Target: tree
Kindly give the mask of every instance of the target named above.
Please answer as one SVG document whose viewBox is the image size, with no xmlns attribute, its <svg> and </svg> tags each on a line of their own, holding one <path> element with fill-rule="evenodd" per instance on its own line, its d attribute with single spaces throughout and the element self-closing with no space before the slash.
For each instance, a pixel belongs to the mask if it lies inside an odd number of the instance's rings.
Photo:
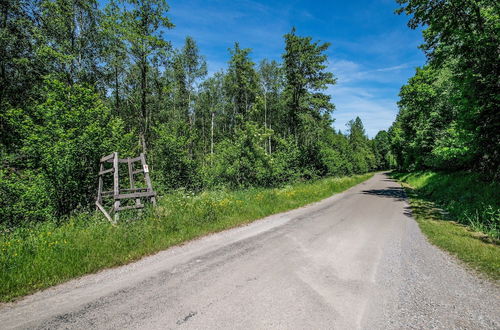
<svg viewBox="0 0 500 330">
<path fill-rule="evenodd" d="M 276 130 L 280 129 L 279 124 L 285 116 L 282 113 L 281 94 L 283 89 L 284 83 L 283 71 L 278 62 L 264 59 L 260 62 L 258 74 L 259 73 L 260 84 L 263 98 L 264 111 L 263 120 L 264 128 L 274 128 Z M 266 141 L 268 153 L 272 152 L 271 136 L 270 135 L 268 141 Z"/>
<path fill-rule="evenodd" d="M 414 29 L 420 26 L 426 27 L 423 33 L 425 42 L 421 47 L 425 52 L 431 65 L 441 68 L 454 61 L 452 79 L 457 83 L 458 91 L 461 96 L 457 101 L 463 119 L 455 124 L 455 128 L 461 133 L 457 136 L 476 136 L 473 138 L 482 149 L 476 153 L 472 162 L 475 167 L 495 177 L 500 176 L 500 118 L 498 93 L 500 65 L 498 48 L 500 33 L 498 22 L 500 18 L 500 10 L 497 2 L 490 0 L 471 1 L 467 0 L 445 1 L 411 0 L 398 0 L 400 7 L 397 13 L 405 13 L 410 16 L 409 26 Z"/>
<path fill-rule="evenodd" d="M 295 34 L 295 27 L 291 32 L 285 35 L 285 52 L 282 56 L 284 61 L 283 65 L 286 79 L 285 87 L 286 103 L 289 111 L 288 118 L 288 134 L 293 134 L 297 136 L 300 132 L 304 135 L 305 131 L 301 129 L 308 117 L 316 121 L 327 118 L 328 119 L 334 107 L 330 100 L 330 96 L 321 92 L 327 88 L 327 86 L 335 84 L 335 80 L 332 73 L 325 71 L 327 67 L 327 57 L 324 53 L 329 47 L 329 43 L 312 42 L 312 37 L 300 37 Z"/>
<path fill-rule="evenodd" d="M 207 113 L 210 121 L 210 154 L 213 155 L 214 153 L 216 123 L 224 113 L 223 111 L 225 104 L 224 92 L 223 88 L 224 84 L 224 72 L 217 72 L 211 77 L 204 81 L 201 86 L 201 90 L 199 100 L 199 104 L 202 105 L 202 109 L 209 110 L 204 112 L 200 111 L 204 118 L 208 117 L 204 114 Z M 205 136 L 205 123 L 203 120 L 202 125 L 203 136 Z"/>
<path fill-rule="evenodd" d="M 374 153 L 376 160 L 377 168 L 382 170 L 386 170 L 392 167 L 391 160 L 391 145 L 389 133 L 384 130 L 380 130 L 377 134 L 373 140 Z"/>
<path fill-rule="evenodd" d="M 88 206 L 95 197 L 96 174 L 99 169 L 99 159 L 104 155 L 116 151 L 125 152 L 130 151 L 130 139 L 132 135 L 125 133 L 123 123 L 120 119 L 112 117 L 111 112 L 105 105 L 94 90 L 78 84 L 68 86 L 56 80 L 48 80 L 45 85 L 45 99 L 33 109 L 33 115 L 23 120 L 25 136 L 22 151 L 30 169 L 40 171 L 46 181 L 57 216 L 66 215 L 75 208 Z"/>
<path fill-rule="evenodd" d="M 355 173 L 363 173 L 368 171 L 374 168 L 375 162 L 374 156 L 369 146 L 369 142 L 365 132 L 364 126 L 360 118 L 357 116 L 354 120 L 350 120 L 347 124 L 348 130 L 349 146 L 350 144 L 351 155 Z"/>
<path fill-rule="evenodd" d="M 99 64 L 101 57 L 101 48 L 102 36 L 99 28 L 100 20 L 100 14 L 96 0 L 83 1 L 75 0 L 41 0 L 41 24 L 39 36 L 42 40 L 37 51 L 41 54 L 49 64 L 50 73 L 54 76 L 70 85 L 74 83 L 88 83 L 94 85 L 100 82 L 100 71 Z"/>
<path fill-rule="evenodd" d="M 241 116 L 241 120 L 244 120 L 255 101 L 258 89 L 258 77 L 254 68 L 254 64 L 249 57 L 250 49 L 241 49 L 239 43 L 235 43 L 234 48 L 229 50 L 231 55 L 225 83 L 225 88 L 233 106 L 233 112 L 231 120 L 231 126 L 234 126 L 236 122 L 240 121 L 239 117 Z"/>
<path fill-rule="evenodd" d="M 107 77 L 108 84 L 113 89 L 113 93 L 115 113 L 123 115 L 122 110 L 122 92 L 126 71 L 129 64 L 129 59 L 127 53 L 127 46 L 124 41 L 125 33 L 123 18 L 124 18 L 118 4 L 115 0 L 110 0 L 105 8 L 101 24 L 103 31 L 103 56 L 106 62 L 105 73 Z"/>
<path fill-rule="evenodd" d="M 148 96 L 150 92 L 150 88 L 148 82 L 148 76 L 152 60 L 161 53 L 167 51 L 170 47 L 170 43 L 163 39 L 162 33 L 163 29 L 170 29 L 174 26 L 166 15 L 169 9 L 165 0 L 120 0 L 124 6 L 123 17 L 124 28 L 129 51 L 138 70 L 139 82 L 139 109 L 138 113 L 140 120 L 140 141 L 143 152 L 147 152 L 147 140 L 149 136 L 150 123 L 152 114 L 148 103 Z"/>
<path fill-rule="evenodd" d="M 6 113 L 8 108 L 26 107 L 31 99 L 36 99 L 38 95 L 35 87 L 41 83 L 41 77 L 44 72 L 44 65 L 35 52 L 36 46 L 35 34 L 36 30 L 35 16 L 33 12 L 38 9 L 28 0 L 9 0 L 0 2 L 0 142 L 0 149 L 4 148 L 9 152 L 15 152 L 20 146 L 20 137 L 18 133 L 18 128 L 10 125 Z"/>
<path fill-rule="evenodd" d="M 204 58 L 200 55 L 198 47 L 195 42 L 193 38 L 188 36 L 186 37 L 184 46 L 182 50 L 182 61 L 183 61 L 186 78 L 186 83 L 188 94 L 188 105 L 190 117 L 190 126 L 192 130 L 196 119 L 195 112 L 192 103 L 193 98 L 195 90 L 195 84 L 197 80 L 203 77 L 207 74 L 207 68 L 206 63 Z"/>
</svg>

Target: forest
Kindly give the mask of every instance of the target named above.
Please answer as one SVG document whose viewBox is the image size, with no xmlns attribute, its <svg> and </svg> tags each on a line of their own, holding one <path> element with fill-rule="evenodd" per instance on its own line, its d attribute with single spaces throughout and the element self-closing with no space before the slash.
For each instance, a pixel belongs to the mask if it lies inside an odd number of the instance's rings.
<svg viewBox="0 0 500 330">
<path fill-rule="evenodd" d="M 400 89 L 397 116 L 390 127 L 369 138 L 359 117 L 353 118 L 345 127 L 336 127 L 334 102 L 327 89 L 336 83 L 335 72 L 328 71 L 330 44 L 306 35 L 292 27 L 282 38 L 282 53 L 271 59 L 254 62 L 253 58 L 262 58 L 237 40 L 228 51 L 225 69 L 211 72 L 196 40 L 187 35 L 179 48 L 174 47 L 167 33 L 175 27 L 166 0 L 0 0 L 0 293 L 3 302 L 103 268 L 122 265 L 193 239 L 325 199 L 368 180 L 375 171 L 392 170 L 391 177 L 403 183 L 412 215 L 430 241 L 476 268 L 498 279 L 500 225 L 499 170 L 500 158 L 500 91 L 499 4 L 491 0 L 396 0 L 399 14 L 409 15 L 408 27 L 423 32 L 424 43 L 420 46 L 428 59 Z M 116 151 L 122 158 L 146 155 L 154 190 L 159 194 L 156 206 L 122 217 L 116 226 L 95 210 L 100 158 Z M 395 198 L 394 193 L 378 192 L 384 197 Z"/>
<path fill-rule="evenodd" d="M 500 57 L 499 43 L 500 25 L 500 7 L 498 2 L 489 0 L 471 1 L 464 0 L 452 1 L 397 0 L 401 6 L 398 12 L 410 15 L 409 28 L 423 28 L 424 43 L 420 47 L 427 57 L 427 63 L 417 69 L 415 74 L 400 90 L 399 112 L 395 121 L 389 131 L 392 152 L 400 169 L 405 170 L 419 170 L 426 169 L 454 171 L 472 171 L 480 173 L 486 182 L 498 181 L 500 174 Z"/>
<path fill-rule="evenodd" d="M 289 183 L 326 177 L 359 174 L 390 167 L 391 156 L 388 133 L 380 132 L 373 140 L 367 137 L 360 117 L 350 120 L 345 134 L 333 129 L 335 106 L 325 89 L 336 82 L 334 74 L 326 70 L 329 58 L 324 54 L 330 45 L 301 35 L 293 29 L 283 37 L 284 48 L 280 61 L 269 60 L 253 63 L 251 50 L 236 41 L 228 53 L 227 68 L 208 77 L 207 64 L 194 39 L 186 35 L 183 47 L 175 49 L 165 35 L 176 26 L 169 18 L 169 5 L 163 0 L 110 0 L 103 5 L 96 0 L 21 0 L 1 2 L 0 89 L 1 126 L 0 213 L 1 225 L 9 227 L 51 220 L 60 221 L 69 215 L 94 208 L 100 157 L 115 151 L 124 157 L 145 153 L 151 172 L 154 188 L 162 194 L 179 189 L 195 192 L 220 188 L 241 189 L 248 187 L 279 187 Z"/>
<path fill-rule="evenodd" d="M 220 188 L 281 187 L 289 183 L 333 176 L 345 176 L 392 168 L 402 171 L 429 170 L 464 171 L 479 173 L 485 181 L 496 182 L 500 176 L 499 48 L 499 5 L 493 1 L 456 1 L 398 0 L 398 13 L 410 15 L 409 28 L 423 28 L 424 43 L 421 47 L 428 59 L 400 90 L 399 113 L 391 127 L 369 140 L 359 116 L 349 122 L 344 133 L 335 128 L 334 100 L 326 92 L 327 87 L 336 83 L 335 74 L 327 71 L 329 44 L 301 35 L 293 28 L 284 36 L 281 60 L 264 60 L 254 64 L 251 49 L 236 41 L 227 54 L 227 68 L 209 76 L 206 60 L 192 37 L 186 36 L 183 47 L 175 49 L 166 36 L 175 26 L 169 17 L 169 7 L 165 0 L 111 0 L 104 4 L 94 0 L 19 0 L 1 2 L 0 73 L 0 154 L 0 223 L 8 227 L 51 220 L 58 221 L 77 211 L 91 210 L 95 199 L 99 158 L 114 151 L 125 157 L 145 153 L 150 167 L 155 189 L 164 194 L 180 189 L 196 193 Z"/>
</svg>

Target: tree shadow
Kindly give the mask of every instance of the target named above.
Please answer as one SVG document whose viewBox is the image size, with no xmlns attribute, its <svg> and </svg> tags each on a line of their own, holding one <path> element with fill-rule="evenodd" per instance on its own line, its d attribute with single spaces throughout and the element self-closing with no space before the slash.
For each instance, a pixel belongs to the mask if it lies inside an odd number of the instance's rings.
<svg viewBox="0 0 500 330">
<path fill-rule="evenodd" d="M 363 190 L 362 193 L 368 195 L 372 195 L 382 197 L 391 198 L 397 201 L 405 201 L 406 199 L 406 195 L 404 190 L 402 187 L 394 186 L 392 187 L 388 187 L 384 189 L 379 189 Z"/>
</svg>

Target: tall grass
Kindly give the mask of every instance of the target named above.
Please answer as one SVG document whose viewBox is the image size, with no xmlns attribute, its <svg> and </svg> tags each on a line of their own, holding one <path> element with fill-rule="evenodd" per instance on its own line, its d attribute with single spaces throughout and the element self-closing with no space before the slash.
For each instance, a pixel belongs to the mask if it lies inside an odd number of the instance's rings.
<svg viewBox="0 0 500 330">
<path fill-rule="evenodd" d="M 67 280 L 105 268 L 124 264 L 190 239 L 212 232 L 215 232 L 249 222 L 253 220 L 308 204 L 349 188 L 368 179 L 372 174 L 341 178 L 330 178 L 308 183 L 300 183 L 277 189 L 251 189 L 239 191 L 215 191 L 205 192 L 196 195 L 180 191 L 161 197 L 156 208 L 145 211 L 139 220 L 132 220 L 134 216 L 125 214 L 118 226 L 112 226 L 99 214 L 79 214 L 60 224 L 48 222 L 28 227 L 2 230 L 0 234 L 0 301 L 6 301 Z"/>
<path fill-rule="evenodd" d="M 393 174 L 394 177 L 410 185 L 420 197 L 435 203 L 447 212 L 449 218 L 472 228 L 473 230 L 483 232 L 497 241 L 500 237 L 500 184 L 496 182 L 485 182 L 479 174 L 463 172 L 453 173 L 443 173 L 426 171 L 428 172 L 398 173 Z"/>
</svg>

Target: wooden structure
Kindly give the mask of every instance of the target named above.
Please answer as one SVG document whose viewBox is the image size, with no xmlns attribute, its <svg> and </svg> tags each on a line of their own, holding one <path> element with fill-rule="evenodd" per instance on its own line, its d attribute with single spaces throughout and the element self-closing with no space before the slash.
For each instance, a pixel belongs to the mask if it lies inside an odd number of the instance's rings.
<svg viewBox="0 0 500 330">
<path fill-rule="evenodd" d="M 146 201 L 149 199 L 155 206 L 156 202 L 156 194 L 153 190 L 149 174 L 149 170 L 143 152 L 139 157 L 122 159 L 118 158 L 118 153 L 115 152 L 101 158 L 100 163 L 98 186 L 98 191 L 96 203 L 97 208 L 102 211 L 108 220 L 114 223 L 118 220 L 118 212 L 122 210 L 133 209 L 141 209 L 145 206 L 141 199 Z M 124 189 L 120 188 L 119 177 L 119 166 L 124 163 L 128 165 L 129 188 Z M 113 190 L 103 191 L 106 175 L 113 175 Z M 146 187 L 136 187 L 136 181 L 134 176 L 143 174 Z M 109 211 L 106 211 L 104 204 L 105 199 L 112 201 L 112 205 Z M 135 170 L 135 163 L 140 162 L 141 167 Z M 124 204 L 132 199 L 132 205 L 121 206 Z M 113 166 L 105 166 L 109 164 Z"/>
</svg>

